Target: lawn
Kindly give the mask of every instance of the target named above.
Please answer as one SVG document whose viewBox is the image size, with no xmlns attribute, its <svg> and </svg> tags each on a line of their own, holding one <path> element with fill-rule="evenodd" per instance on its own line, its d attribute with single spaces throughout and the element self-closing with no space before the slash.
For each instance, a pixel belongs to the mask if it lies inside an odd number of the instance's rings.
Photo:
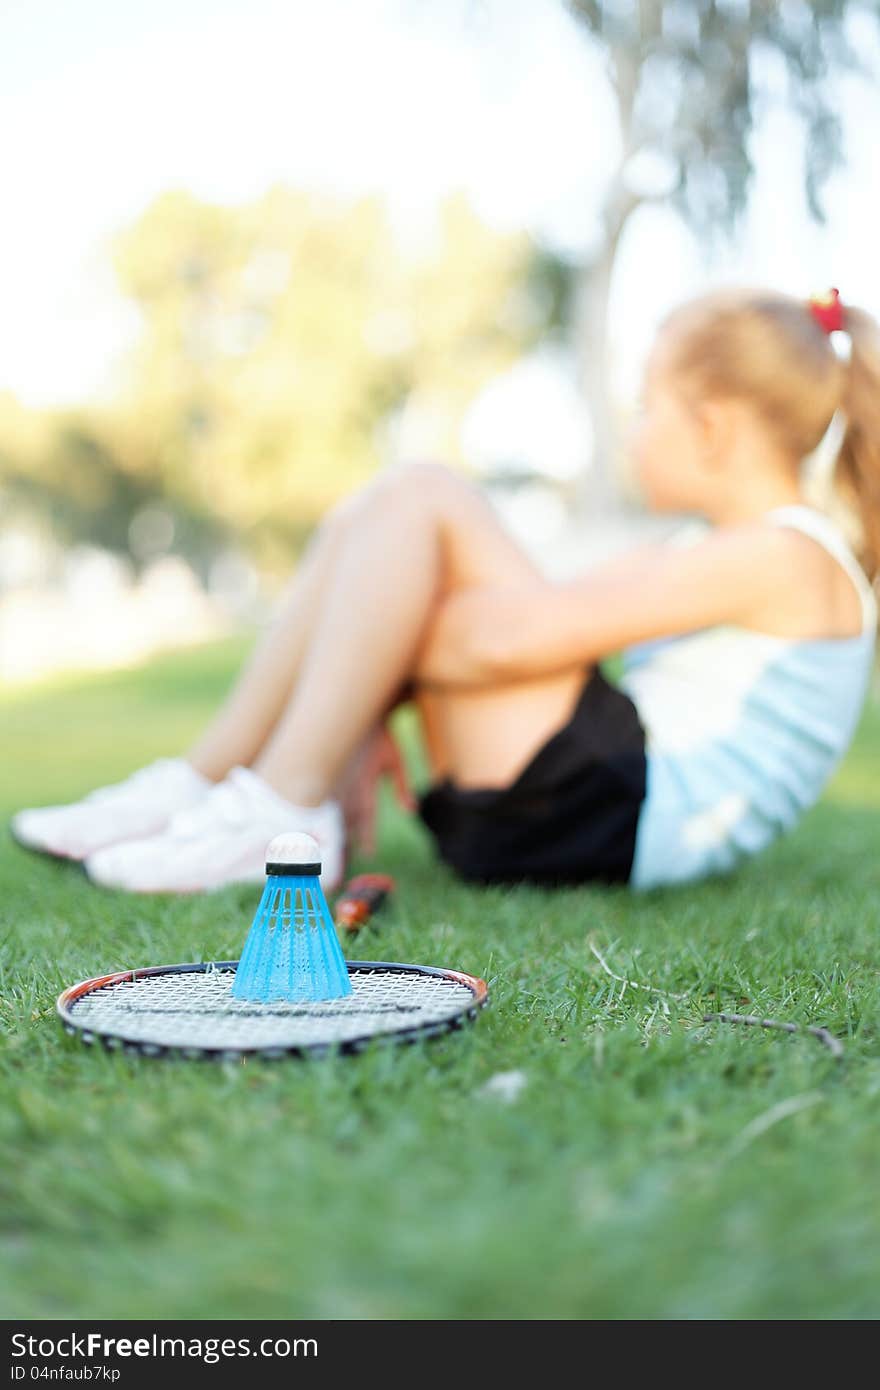
<svg viewBox="0 0 880 1390">
<path fill-rule="evenodd" d="M 253 887 L 190 899 L 132 899 L 92 888 L 80 873 L 0 843 L 3 1047 L 0 1063 L 1 1312 L 3 1317 L 623 1318 L 875 1318 L 880 1312 L 880 1204 L 876 1195 L 880 1096 L 880 706 L 871 704 L 853 750 L 818 807 L 767 855 L 727 880 L 635 897 L 623 889 L 467 888 L 433 858 L 427 834 L 383 800 L 381 844 L 373 863 L 398 878 L 397 900 L 350 955 L 455 966 L 488 978 L 492 1001 L 472 1030 L 405 1050 L 379 1046 L 356 1058 L 226 1064 L 151 1061 L 89 1050 L 63 1034 L 52 1013 L 62 985 L 113 968 L 237 956 L 256 901 Z M 68 680 L 0 696 L 0 816 L 22 805 L 70 798 L 186 742 L 227 685 L 241 648 L 231 644 L 165 657 L 140 670 Z M 702 1013 L 723 1008 L 826 1025 L 845 1042 L 842 1062 L 812 1037 L 702 1023 Z M 418 782 L 424 779 L 410 710 L 397 715 Z M 485 1084 L 510 1071 L 523 1074 L 515 1099 Z"/>
</svg>

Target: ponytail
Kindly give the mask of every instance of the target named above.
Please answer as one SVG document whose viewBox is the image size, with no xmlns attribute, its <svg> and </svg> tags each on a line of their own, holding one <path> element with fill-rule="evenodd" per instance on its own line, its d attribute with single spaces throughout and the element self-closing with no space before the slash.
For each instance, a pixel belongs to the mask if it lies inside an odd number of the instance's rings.
<svg viewBox="0 0 880 1390">
<path fill-rule="evenodd" d="M 864 311 L 846 306 L 846 328 L 851 344 L 850 358 L 843 385 L 842 409 L 846 426 L 835 469 L 835 481 L 857 513 L 861 524 L 862 537 L 860 561 L 873 582 L 880 573 L 880 327 L 875 319 Z"/>
</svg>

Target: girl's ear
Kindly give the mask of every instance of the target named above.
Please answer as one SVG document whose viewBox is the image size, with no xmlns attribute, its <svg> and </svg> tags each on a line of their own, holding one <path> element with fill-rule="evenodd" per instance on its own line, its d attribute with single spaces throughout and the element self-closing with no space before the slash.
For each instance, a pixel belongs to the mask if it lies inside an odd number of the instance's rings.
<svg viewBox="0 0 880 1390">
<path fill-rule="evenodd" d="M 708 468 L 718 469 L 728 456 L 736 427 L 736 402 L 721 398 L 709 398 L 701 401 L 696 409 L 696 420 L 701 442 L 701 448 L 704 461 Z"/>
</svg>

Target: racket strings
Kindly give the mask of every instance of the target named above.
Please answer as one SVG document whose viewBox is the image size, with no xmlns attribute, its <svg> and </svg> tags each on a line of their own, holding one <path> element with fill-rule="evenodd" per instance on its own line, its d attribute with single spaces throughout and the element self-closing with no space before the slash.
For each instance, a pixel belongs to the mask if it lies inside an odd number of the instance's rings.
<svg viewBox="0 0 880 1390">
<path fill-rule="evenodd" d="M 228 1007 L 231 1016 L 259 1018 L 274 1014 L 283 1017 L 333 1017 L 345 1015 L 404 1014 L 419 1014 L 421 1005 L 410 1003 L 378 1002 L 365 1004 L 349 996 L 339 1001 L 327 1001 L 322 1004 L 271 1002 L 266 1004 L 252 1003 L 230 999 Z M 130 995 L 125 1007 L 133 1014 L 204 1016 L 216 1016 L 217 1006 L 210 1003 L 198 1004 L 142 1002 Z M 117 991 L 121 992 L 124 986 L 116 986 Z M 130 987 L 137 993 L 137 985 Z"/>
</svg>

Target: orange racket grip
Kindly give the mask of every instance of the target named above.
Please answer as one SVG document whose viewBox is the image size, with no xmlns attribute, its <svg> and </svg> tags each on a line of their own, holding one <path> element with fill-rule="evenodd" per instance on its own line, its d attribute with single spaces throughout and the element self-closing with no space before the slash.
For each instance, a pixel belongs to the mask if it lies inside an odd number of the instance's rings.
<svg viewBox="0 0 880 1390">
<path fill-rule="evenodd" d="M 376 873 L 366 873 L 354 877 L 347 883 L 335 905 L 335 923 L 351 934 L 356 934 L 365 925 L 395 888 L 392 876 Z"/>
</svg>

